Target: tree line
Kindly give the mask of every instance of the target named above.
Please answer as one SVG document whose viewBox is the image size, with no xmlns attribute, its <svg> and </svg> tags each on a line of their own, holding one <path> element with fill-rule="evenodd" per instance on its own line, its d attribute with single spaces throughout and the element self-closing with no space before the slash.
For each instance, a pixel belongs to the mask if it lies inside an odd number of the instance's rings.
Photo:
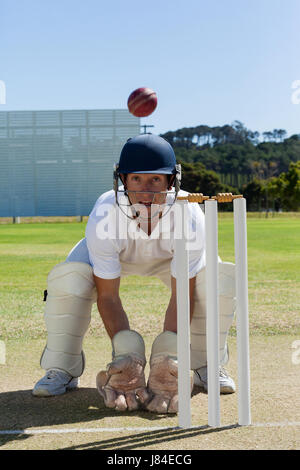
<svg viewBox="0 0 300 470">
<path fill-rule="evenodd" d="M 230 125 L 212 127 L 204 125 L 176 130 L 161 134 L 174 148 L 178 162 L 182 164 L 183 171 L 182 188 L 192 192 L 201 192 L 208 195 L 213 195 L 217 192 L 224 192 L 243 193 L 247 198 L 248 210 L 287 210 L 298 211 L 300 207 L 300 134 L 296 134 L 289 137 L 284 129 L 277 129 L 261 133 L 249 130 L 239 121 L 235 121 Z"/>
</svg>

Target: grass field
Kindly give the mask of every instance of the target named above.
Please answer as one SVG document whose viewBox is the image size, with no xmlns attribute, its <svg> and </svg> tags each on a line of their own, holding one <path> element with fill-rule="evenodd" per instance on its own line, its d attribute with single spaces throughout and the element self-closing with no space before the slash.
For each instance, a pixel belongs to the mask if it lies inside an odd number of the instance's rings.
<svg viewBox="0 0 300 470">
<path fill-rule="evenodd" d="M 42 428 L 51 426 L 64 427 L 77 422 L 77 427 L 88 426 L 123 426 L 176 426 L 176 417 L 154 417 L 144 413 L 122 415 L 105 410 L 99 404 L 99 398 L 94 386 L 95 373 L 110 358 L 110 345 L 95 306 L 93 308 L 91 326 L 86 336 L 85 344 L 88 360 L 87 370 L 82 379 L 83 388 L 79 391 L 47 402 L 53 415 L 51 420 L 45 411 L 45 401 L 32 398 L 30 391 L 35 382 L 41 375 L 39 359 L 46 337 L 43 316 L 43 292 L 46 287 L 47 274 L 55 264 L 63 261 L 70 250 L 84 235 L 86 218 L 83 223 L 54 221 L 48 223 L 0 224 L 0 339 L 7 345 L 7 363 L 0 366 L 0 401 L 2 418 L 0 429 Z M 300 217 L 294 216 L 268 218 L 248 216 L 249 299 L 252 373 L 261 380 L 253 385 L 254 416 L 257 422 L 300 421 L 299 387 L 300 383 L 300 365 L 291 364 L 292 342 L 300 338 L 299 300 L 300 296 L 299 268 L 300 264 Z M 290 426 L 283 435 L 273 432 L 268 442 L 263 443 L 262 428 L 230 429 L 231 424 L 237 422 L 231 410 L 236 410 L 235 395 L 222 398 L 224 405 L 224 422 L 227 426 L 221 438 L 220 433 L 208 434 L 202 430 L 189 434 L 174 434 L 172 439 L 158 439 L 153 442 L 146 435 L 137 442 L 135 448 L 178 449 L 209 448 L 270 448 L 300 448 L 299 427 Z M 121 295 L 124 307 L 128 314 L 131 327 L 144 335 L 149 353 L 153 338 L 161 331 L 164 314 L 169 298 L 168 290 L 156 278 L 129 277 L 121 282 Z M 28 435 L 4 437 L 0 435 L 0 444 L 6 448 L 114 448 L 114 437 L 108 433 L 103 437 L 107 447 L 95 444 L 95 436 L 83 435 L 75 438 Z M 219 235 L 219 247 L 220 255 L 224 261 L 234 261 L 232 214 L 220 214 Z M 194 421 L 203 425 L 207 422 L 205 412 L 207 396 L 199 393 L 193 399 Z M 233 346 L 230 363 L 232 372 L 236 373 L 234 346 L 235 342 L 235 324 L 230 330 L 230 342 Z M 274 383 L 276 373 L 288 376 L 281 394 Z M 77 398 L 90 400 L 89 407 Z M 277 413 L 273 415 L 275 400 Z M 198 417 L 200 407 L 202 415 Z"/>
<path fill-rule="evenodd" d="M 43 308 L 43 292 L 46 287 L 46 278 L 48 273 L 55 264 L 63 261 L 70 250 L 84 235 L 86 223 L 38 223 L 40 224 L 0 225 L 0 250 L 1 262 L 0 266 L 1 296 L 0 304 L 1 320 L 0 339 L 35 338 L 45 337 L 45 332 L 42 314 Z M 300 334 L 299 304 L 300 226 L 300 218 L 248 218 L 248 246 L 250 325 L 251 334 Z M 121 286 L 121 293 L 124 304 L 132 322 L 132 327 L 138 326 L 145 333 L 152 332 L 154 327 L 159 331 L 161 327 L 163 316 L 168 300 L 168 290 L 155 278 L 130 277 L 123 280 Z M 219 228 L 219 251 L 223 260 L 234 262 L 233 227 L 231 214 L 221 214 Z M 94 305 L 93 323 L 88 335 L 98 336 L 105 334 Z"/>
</svg>

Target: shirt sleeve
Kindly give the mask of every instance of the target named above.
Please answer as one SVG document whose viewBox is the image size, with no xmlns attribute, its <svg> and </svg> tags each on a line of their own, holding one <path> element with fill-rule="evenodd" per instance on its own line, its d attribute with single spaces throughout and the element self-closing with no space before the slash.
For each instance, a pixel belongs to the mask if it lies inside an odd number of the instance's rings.
<svg viewBox="0 0 300 470">
<path fill-rule="evenodd" d="M 110 238 L 109 230 L 111 230 L 115 222 L 114 219 L 114 215 L 115 209 L 111 204 L 106 207 L 103 205 L 101 206 L 95 207 L 90 215 L 86 228 L 86 238 L 90 261 L 95 275 L 100 278 L 107 279 L 115 279 L 121 276 L 121 266 L 119 258 L 119 251 L 116 239 Z"/>
<path fill-rule="evenodd" d="M 189 256 L 189 277 L 190 279 L 196 276 L 200 270 L 204 267 L 206 262 L 205 255 L 205 217 L 203 212 L 198 203 L 190 203 L 188 206 L 188 217 L 189 235 L 189 239 L 187 245 Z M 171 262 L 171 273 L 174 278 L 176 278 L 176 252 L 175 250 L 173 258 Z"/>
</svg>

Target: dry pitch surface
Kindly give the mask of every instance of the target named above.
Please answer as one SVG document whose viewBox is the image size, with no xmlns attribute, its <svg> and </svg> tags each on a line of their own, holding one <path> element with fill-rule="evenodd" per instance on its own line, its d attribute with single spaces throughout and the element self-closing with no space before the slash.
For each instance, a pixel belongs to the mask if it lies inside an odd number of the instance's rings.
<svg viewBox="0 0 300 470">
<path fill-rule="evenodd" d="M 295 350 L 292 346 L 297 337 L 287 336 L 251 338 L 252 414 L 253 426 L 237 427 L 237 394 L 221 397 L 222 425 L 217 429 L 207 428 L 207 395 L 196 389 L 192 399 L 192 428 L 185 430 L 177 429 L 177 416 L 166 417 L 145 412 L 119 413 L 105 409 L 101 398 L 95 388 L 95 374 L 109 359 L 109 354 L 100 356 L 98 351 L 109 350 L 105 340 L 90 338 L 85 344 L 87 359 L 87 368 L 81 379 L 81 385 L 79 389 L 59 397 L 39 398 L 31 396 L 31 390 L 35 382 L 42 374 L 36 361 L 44 342 L 35 339 L 29 351 L 23 343 L 24 350 L 20 352 L 20 343 L 9 342 L 7 346 L 7 365 L 0 368 L 1 449 L 58 449 L 139 450 L 143 449 L 162 450 L 241 449 L 300 449 L 300 364 L 295 364 Z M 236 365 L 235 338 L 230 338 L 231 357 L 228 369 L 236 378 Z M 147 338 L 147 352 L 151 348 L 151 338 Z M 9 430 L 11 434 L 2 434 L 2 430 Z"/>
</svg>

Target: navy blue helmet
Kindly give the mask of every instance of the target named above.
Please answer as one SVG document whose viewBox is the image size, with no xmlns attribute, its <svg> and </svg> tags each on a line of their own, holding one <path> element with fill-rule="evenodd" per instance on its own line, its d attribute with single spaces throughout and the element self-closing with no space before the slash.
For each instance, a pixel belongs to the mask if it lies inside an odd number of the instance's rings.
<svg viewBox="0 0 300 470">
<path fill-rule="evenodd" d="M 178 171 L 176 164 L 176 159 L 174 151 L 171 145 L 166 140 L 159 136 L 151 134 L 142 134 L 135 137 L 128 139 L 121 152 L 118 168 L 118 173 L 121 174 L 136 173 L 171 174 L 175 175 Z"/>
<path fill-rule="evenodd" d="M 175 186 L 175 190 L 173 200 L 173 204 L 180 189 L 181 177 L 181 165 L 176 163 L 176 159 L 174 151 L 171 145 L 163 138 L 159 136 L 151 134 L 141 134 L 127 140 L 121 151 L 119 162 L 115 167 L 114 174 L 114 188 L 117 204 L 120 205 L 118 199 L 118 179 L 121 178 L 124 185 L 124 194 L 127 195 L 126 183 L 121 176 L 131 173 L 165 174 L 170 176 L 170 184 Z"/>
</svg>

